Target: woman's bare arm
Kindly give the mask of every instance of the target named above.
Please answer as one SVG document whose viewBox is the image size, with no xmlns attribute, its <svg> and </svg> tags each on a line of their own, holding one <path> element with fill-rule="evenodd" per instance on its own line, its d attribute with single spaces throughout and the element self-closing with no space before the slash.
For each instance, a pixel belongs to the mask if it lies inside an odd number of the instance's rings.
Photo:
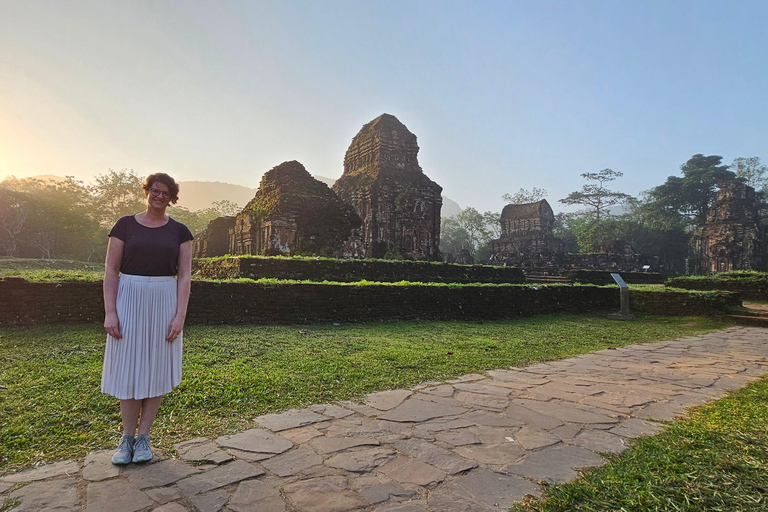
<svg viewBox="0 0 768 512">
<path fill-rule="evenodd" d="M 105 319 L 104 326 L 107 333 L 114 338 L 121 339 L 119 320 L 116 309 L 116 303 L 119 273 L 123 254 L 124 242 L 116 237 L 112 236 L 109 240 L 105 264 L 105 273 L 103 283 L 103 287 L 105 314 Z"/>
<path fill-rule="evenodd" d="M 171 323 L 168 336 L 166 341 L 173 342 L 183 330 L 186 317 L 191 285 L 192 241 L 188 241 L 181 244 L 179 249 L 177 283 L 177 310 L 176 315 Z"/>
</svg>

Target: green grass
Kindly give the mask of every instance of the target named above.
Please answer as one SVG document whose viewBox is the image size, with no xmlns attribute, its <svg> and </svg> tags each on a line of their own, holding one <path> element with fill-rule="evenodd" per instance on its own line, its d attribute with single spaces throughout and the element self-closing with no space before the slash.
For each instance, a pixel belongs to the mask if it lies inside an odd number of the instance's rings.
<svg viewBox="0 0 768 512">
<path fill-rule="evenodd" d="M 184 378 L 180 387 L 166 398 L 153 430 L 153 441 L 170 453 L 174 443 L 200 436 L 213 437 L 251 427 L 255 416 L 299 406 L 357 397 L 370 391 L 411 386 L 423 381 L 451 378 L 470 372 L 556 359 L 627 344 L 692 335 L 725 327 L 722 321 L 712 318 L 646 317 L 624 324 L 590 316 L 551 315 L 508 321 L 484 322 L 406 322 L 308 326 L 309 334 L 299 334 L 300 326 L 192 326 L 185 330 Z M 0 329 L 0 384 L 8 387 L 0 392 L 0 472 L 44 461 L 83 456 L 90 450 L 114 446 L 118 438 L 120 420 L 117 399 L 100 394 L 99 387 L 105 337 L 99 325 L 87 325 Z"/>
<path fill-rule="evenodd" d="M 103 262 L 87 262 L 71 260 L 48 259 L 28 258 L 17 258 L 0 256 L 0 276 L 8 271 L 25 270 L 90 270 L 104 273 L 104 266 Z"/>
<path fill-rule="evenodd" d="M 10 276 L 15 277 L 21 277 L 31 281 L 98 281 L 102 279 L 104 274 L 104 263 L 85 262 L 69 260 L 22 258 L 0 257 L 0 277 Z"/>
<path fill-rule="evenodd" d="M 645 512 L 650 511 L 768 511 L 768 400 L 768 379 L 764 378 L 714 403 L 694 409 L 688 418 L 673 423 L 660 435 L 637 440 L 627 452 L 613 459 L 605 466 L 587 471 L 583 479 L 569 484 L 553 486 L 545 500 L 534 500 L 511 508 L 514 512 L 601 511 Z"/>
</svg>

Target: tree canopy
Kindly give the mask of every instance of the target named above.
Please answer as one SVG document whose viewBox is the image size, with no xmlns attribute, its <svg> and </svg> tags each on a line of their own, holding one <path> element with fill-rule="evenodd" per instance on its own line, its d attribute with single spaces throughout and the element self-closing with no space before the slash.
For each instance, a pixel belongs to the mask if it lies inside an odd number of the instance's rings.
<svg viewBox="0 0 768 512">
<path fill-rule="evenodd" d="M 581 191 L 571 192 L 566 198 L 559 200 L 560 203 L 568 205 L 580 205 L 586 207 L 586 213 L 591 216 L 595 224 L 599 225 L 601 218 L 609 212 L 610 208 L 624 203 L 633 197 L 627 194 L 610 190 L 605 187 L 605 184 L 623 176 L 623 173 L 607 168 L 597 172 L 581 174 L 581 177 L 589 182 L 583 186 Z"/>
<path fill-rule="evenodd" d="M 705 222 L 707 213 L 716 196 L 718 184 L 737 179 L 736 174 L 728 170 L 728 165 L 722 165 L 722 157 L 714 155 L 708 156 L 701 154 L 696 154 L 680 167 L 683 177 L 673 176 L 668 177 L 665 183 L 649 190 L 646 195 L 646 199 L 649 204 L 648 211 L 659 220 L 667 223 L 676 218 L 684 219 L 684 222 L 690 226 L 698 225 Z"/>
<path fill-rule="evenodd" d="M 516 193 L 512 194 L 507 193 L 502 196 L 502 199 L 509 204 L 525 204 L 537 202 L 547 196 L 548 192 L 542 188 L 533 187 L 532 190 L 521 188 Z"/>
</svg>

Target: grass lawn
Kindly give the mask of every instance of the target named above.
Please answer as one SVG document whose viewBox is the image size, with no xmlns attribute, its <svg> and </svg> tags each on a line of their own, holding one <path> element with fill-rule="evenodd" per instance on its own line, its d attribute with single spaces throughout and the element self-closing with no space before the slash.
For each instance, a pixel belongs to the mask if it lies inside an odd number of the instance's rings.
<svg viewBox="0 0 768 512">
<path fill-rule="evenodd" d="M 764 378 L 714 403 L 694 409 L 688 418 L 672 423 L 670 427 L 659 435 L 637 440 L 627 452 L 613 459 L 603 467 L 586 471 L 583 479 L 566 485 L 553 486 L 545 500 L 536 500 L 511 508 L 516 512 L 614 511 L 635 512 L 660 511 L 720 511 L 724 512 L 768 510 L 768 379 Z"/>
<path fill-rule="evenodd" d="M 180 387 L 166 398 L 153 430 L 153 442 L 171 454 L 174 443 L 200 436 L 213 437 L 252 427 L 254 416 L 293 407 L 357 397 L 371 391 L 410 386 L 423 381 L 451 378 L 470 372 L 556 359 L 627 344 L 693 335 L 727 326 L 718 318 L 680 318 L 644 317 L 631 322 L 617 322 L 591 316 L 550 315 L 507 321 L 485 322 L 400 322 L 345 325 L 293 326 L 192 326 L 185 330 L 184 378 Z M 42 461 L 84 456 L 89 450 L 114 447 L 119 435 L 120 420 L 117 399 L 101 394 L 99 388 L 105 334 L 100 325 L 87 325 L 0 329 L 0 384 L 8 388 L 0 391 L 0 473 Z M 304 326 L 309 331 L 306 335 L 299 332 Z"/>
</svg>

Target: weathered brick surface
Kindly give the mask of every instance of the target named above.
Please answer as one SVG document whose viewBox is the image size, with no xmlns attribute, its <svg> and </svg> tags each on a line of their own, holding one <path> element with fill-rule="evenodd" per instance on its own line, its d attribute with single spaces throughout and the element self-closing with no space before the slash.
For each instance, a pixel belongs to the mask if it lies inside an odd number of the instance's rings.
<svg viewBox="0 0 768 512">
<path fill-rule="evenodd" d="M 218 259 L 196 259 L 193 263 L 193 271 L 202 278 L 219 279 L 246 278 L 256 279 L 264 278 L 322 281 L 355 282 L 363 280 L 382 282 L 398 282 L 403 281 L 453 283 L 525 283 L 525 276 L 521 270 L 513 267 L 493 266 L 472 266 L 412 261 L 328 260 L 313 260 L 286 258 L 233 257 Z"/>
<path fill-rule="evenodd" d="M 193 282 L 187 322 L 193 324 L 306 323 L 364 321 L 386 319 L 436 319 L 505 319 L 551 313 L 581 313 L 619 309 L 619 294 L 617 288 L 577 287 L 542 287 L 538 288 L 471 286 L 454 287 L 369 285 L 358 286 L 306 284 L 267 285 L 248 283 Z M 101 283 L 44 283 L 7 278 L 0 280 L 0 326 L 100 322 L 104 319 Z M 660 292 L 630 291 L 630 309 L 636 313 L 652 313 L 670 315 L 713 314 L 739 302 L 732 294 L 690 294 L 682 292 Z"/>
<path fill-rule="evenodd" d="M 710 278 L 701 278 L 679 277 L 670 279 L 665 284 L 666 286 L 686 289 L 708 291 L 725 291 L 737 293 L 742 299 L 763 300 L 768 299 L 768 279 L 751 278 L 747 279 L 729 279 L 729 280 Z"/>
</svg>

